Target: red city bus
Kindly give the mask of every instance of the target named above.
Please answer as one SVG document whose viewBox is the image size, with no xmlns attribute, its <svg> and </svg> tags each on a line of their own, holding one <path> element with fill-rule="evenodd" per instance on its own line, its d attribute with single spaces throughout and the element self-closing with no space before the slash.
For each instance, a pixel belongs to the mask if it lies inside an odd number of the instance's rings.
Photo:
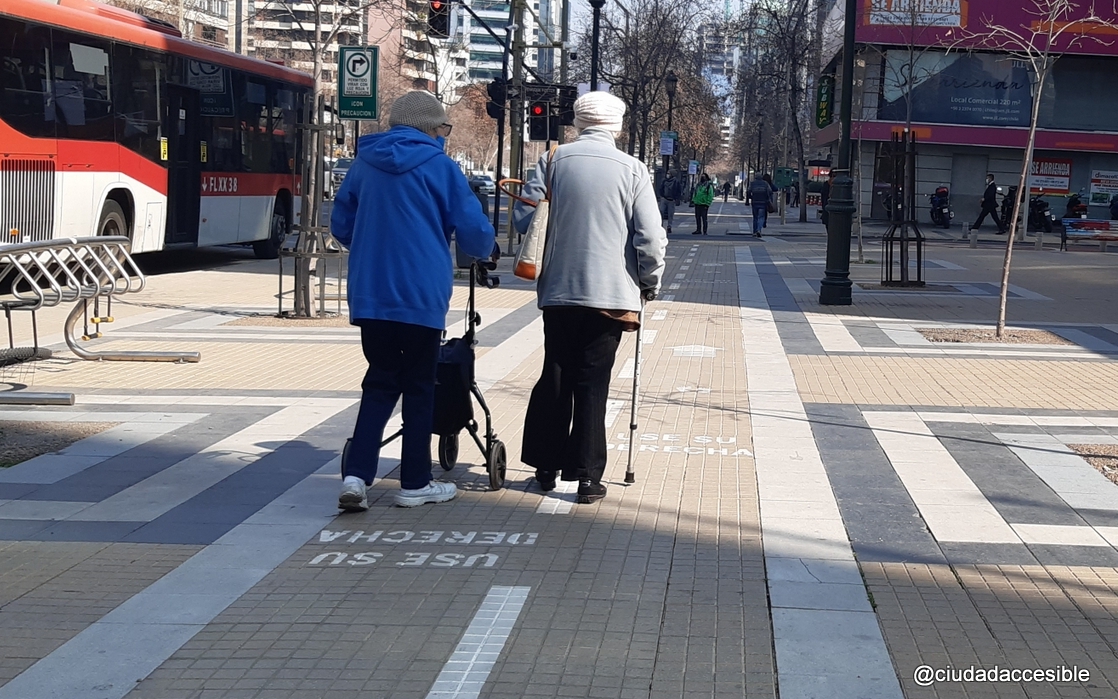
<svg viewBox="0 0 1118 699">
<path fill-rule="evenodd" d="M 314 80 L 301 72 L 184 40 L 176 29 L 137 14 L 89 0 L 0 0 L 0 243 L 98 235 L 128 235 L 136 253 L 179 247 L 251 243 L 258 257 L 274 258 L 298 213 L 302 166 L 298 128 Z"/>
</svg>

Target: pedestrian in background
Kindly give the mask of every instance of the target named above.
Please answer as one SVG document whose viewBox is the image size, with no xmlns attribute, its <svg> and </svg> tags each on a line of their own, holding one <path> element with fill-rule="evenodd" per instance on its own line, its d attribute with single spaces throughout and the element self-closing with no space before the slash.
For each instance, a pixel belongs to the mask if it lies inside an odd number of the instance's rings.
<svg viewBox="0 0 1118 699">
<path fill-rule="evenodd" d="M 692 197 L 692 204 L 694 205 L 697 228 L 692 235 L 708 235 L 708 212 L 715 196 L 715 188 L 708 175 L 704 172 L 701 177 Z"/>
<path fill-rule="evenodd" d="M 757 173 L 748 190 L 748 198 L 750 203 L 753 220 L 753 237 L 762 238 L 762 229 L 766 226 L 767 220 L 768 208 L 772 200 L 773 194 L 772 188 L 761 173 Z"/>
<path fill-rule="evenodd" d="M 667 234 L 671 233 L 675 209 L 680 203 L 682 195 L 682 185 L 673 171 L 668 171 L 661 182 L 657 193 L 659 198 L 662 223 L 666 229 Z"/>
<path fill-rule="evenodd" d="M 986 181 L 986 188 L 980 203 L 981 210 L 978 218 L 972 227 L 972 230 L 977 230 L 988 214 L 998 228 L 997 235 L 1005 234 L 1005 227 L 998 213 L 997 196 L 997 189 L 994 174 L 987 174 Z"/>
<path fill-rule="evenodd" d="M 465 176 L 442 148 L 452 129 L 441 102 L 430 93 L 415 90 L 400 97 L 391 106 L 388 131 L 361 137 L 359 153 L 335 197 L 331 220 L 331 234 L 350 251 L 347 290 L 351 323 L 360 327 L 362 349 L 369 366 L 362 384 L 362 399 L 346 462 L 339 507 L 347 512 L 368 510 L 367 488 L 376 476 L 384 428 L 402 394 L 403 439 L 400 466 L 400 489 L 394 496 L 395 505 L 408 507 L 451 500 L 457 493 L 455 484 L 431 480 L 431 431 L 433 422 L 436 364 L 453 284 L 450 239 L 454 232 L 459 247 L 473 258 L 487 258 L 493 251 L 496 236 Z"/>
<path fill-rule="evenodd" d="M 646 168 L 639 160 L 620 151 L 614 142 L 622 129 L 625 103 L 609 93 L 596 91 L 579 96 L 574 105 L 574 125 L 580 134 L 574 142 L 557 147 L 551 159 L 545 153 L 521 195 L 534 202 L 545 197 L 550 185 L 550 222 L 537 290 L 538 305 L 543 311 L 545 356 L 541 376 L 532 391 L 525 420 L 521 461 L 533 467 L 541 490 L 552 491 L 560 474 L 564 481 L 578 481 L 578 503 L 593 503 L 607 494 L 602 480 L 607 460 L 605 413 L 612 368 L 623 331 L 636 329 L 643 300 L 655 299 L 663 272 L 667 237 L 659 221 L 655 194 Z M 520 201 L 514 206 L 514 223 L 521 232 L 528 230 L 535 208 Z"/>
<path fill-rule="evenodd" d="M 727 203 L 728 199 L 732 186 L 728 180 L 722 185 L 723 203 Z"/>
</svg>

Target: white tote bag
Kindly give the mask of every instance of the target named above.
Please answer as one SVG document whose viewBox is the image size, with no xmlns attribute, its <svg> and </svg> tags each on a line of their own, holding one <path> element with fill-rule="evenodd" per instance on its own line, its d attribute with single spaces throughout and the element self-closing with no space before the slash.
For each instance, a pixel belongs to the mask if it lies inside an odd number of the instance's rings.
<svg viewBox="0 0 1118 699">
<path fill-rule="evenodd" d="M 549 224 L 549 214 L 551 194 L 551 173 L 552 163 L 556 147 L 552 147 L 548 160 L 548 178 L 546 196 L 536 204 L 536 209 L 528 229 L 522 240 L 515 259 L 514 270 L 514 275 L 519 278 L 532 281 L 537 280 L 542 266 Z"/>
</svg>

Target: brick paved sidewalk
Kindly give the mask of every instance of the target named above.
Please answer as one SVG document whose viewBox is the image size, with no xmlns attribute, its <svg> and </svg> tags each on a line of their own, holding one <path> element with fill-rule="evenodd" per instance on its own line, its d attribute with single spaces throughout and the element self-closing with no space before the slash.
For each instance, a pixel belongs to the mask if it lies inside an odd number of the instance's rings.
<svg viewBox="0 0 1118 699">
<path fill-rule="evenodd" d="M 518 459 L 523 411 L 542 358 L 542 333 L 531 287 L 504 274 L 501 290 L 481 290 L 478 377 L 510 456 L 508 488 L 490 493 L 480 453 L 463 440 L 459 466 L 447 475 L 464 491 L 453 503 L 404 511 L 390 506 L 394 475 L 374 485 L 369 513 L 337 516 L 338 451 L 352 428 L 363 365 L 357 335 L 347 327 L 262 327 L 231 320 L 269 311 L 275 301 L 274 266 L 256 262 L 154 275 L 143 298 L 115 314 L 125 322 L 97 342 L 107 347 L 201 350 L 199 365 L 92 364 L 57 357 L 24 372 L 35 390 L 68 390 L 79 397 L 74 408 L 6 408 L 0 419 L 99 421 L 118 425 L 67 449 L 0 472 L 0 699 L 50 697 L 732 697 L 1114 696 L 1118 554 L 1118 490 L 1066 445 L 1118 442 L 1114 364 L 1118 335 L 1112 256 L 1096 252 L 1019 251 L 1010 322 L 1060 333 L 1074 345 L 1053 347 L 931 346 L 917 332 L 923 327 L 989 322 L 1001 252 L 941 239 L 929 244 L 928 290 L 884 293 L 857 286 L 853 308 L 825 308 L 816 302 L 824 245 L 821 225 L 771 222 L 763 242 L 739 234 L 751 225 L 743 205 L 718 201 L 711 211 L 711 237 L 690 236 L 678 213 L 662 298 L 648 307 L 634 486 L 623 485 L 635 337 L 628 335 L 619 353 L 609 411 L 609 496 L 597 506 L 576 506 L 569 486 L 544 496 Z M 1090 675 L 1065 682 L 941 682 L 919 687 L 913 673 L 919 668 L 1074 668 Z M 873 283 L 878 267 L 855 264 L 855 281 Z"/>
</svg>

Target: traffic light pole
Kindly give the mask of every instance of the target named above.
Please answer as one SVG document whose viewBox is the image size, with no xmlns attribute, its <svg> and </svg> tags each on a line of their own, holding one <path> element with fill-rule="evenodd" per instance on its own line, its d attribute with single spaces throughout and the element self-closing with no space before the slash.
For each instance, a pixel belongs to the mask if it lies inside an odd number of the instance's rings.
<svg viewBox="0 0 1118 699">
<path fill-rule="evenodd" d="M 513 0 L 510 4 L 510 26 L 514 28 L 514 36 L 510 46 L 512 62 L 511 89 L 509 97 L 510 157 L 509 169 L 511 179 L 523 180 L 524 121 L 525 117 L 524 80 L 524 67 L 525 33 L 523 23 L 523 4 L 526 0 Z M 517 236 L 510 216 L 508 222 L 508 254 L 512 255 Z"/>
</svg>

